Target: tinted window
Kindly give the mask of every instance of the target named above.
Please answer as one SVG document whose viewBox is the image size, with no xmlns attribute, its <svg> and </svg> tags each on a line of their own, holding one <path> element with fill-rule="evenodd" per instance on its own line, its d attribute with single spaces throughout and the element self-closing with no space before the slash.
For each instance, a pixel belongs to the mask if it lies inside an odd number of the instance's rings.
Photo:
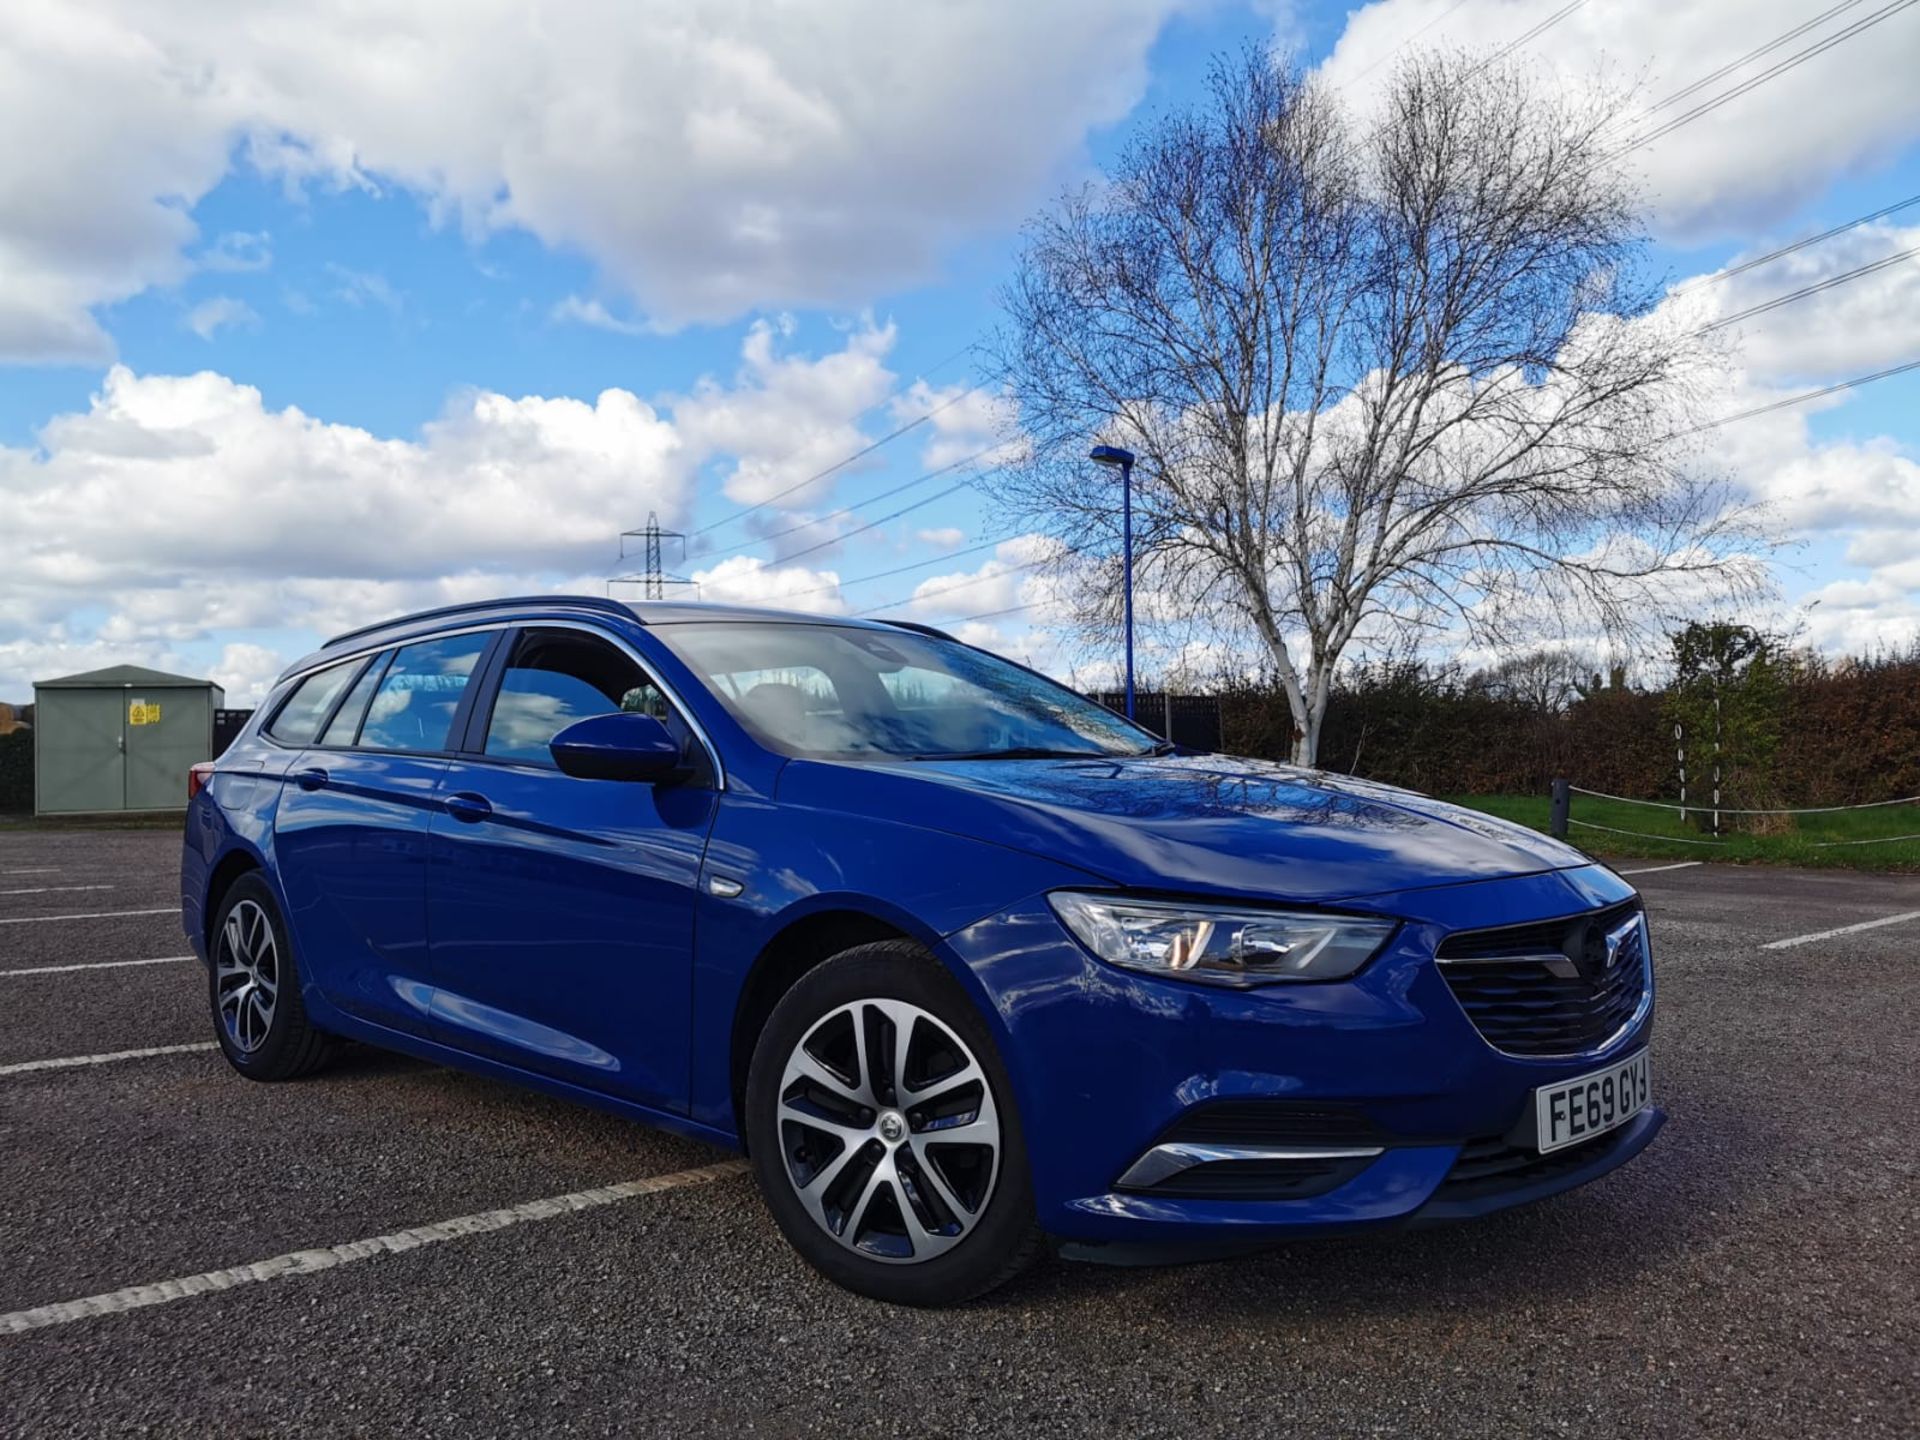
<svg viewBox="0 0 1920 1440">
<path fill-rule="evenodd" d="M 373 659 L 355 682 L 321 738 L 321 745 L 335 747 L 353 745 L 370 698 L 383 673 L 392 651 Z"/>
<path fill-rule="evenodd" d="M 493 757 L 551 764 L 549 743 L 563 728 L 591 716 L 625 710 L 670 719 L 664 696 L 628 654 L 606 642 L 575 631 L 535 631 L 522 636 L 501 681 L 487 729 L 485 752 Z"/>
<path fill-rule="evenodd" d="M 315 672 L 300 681 L 266 730 L 272 738 L 288 745 L 306 745 L 312 743 L 322 720 L 342 690 L 354 676 L 360 662 L 356 660 Z"/>
<path fill-rule="evenodd" d="M 674 649 L 750 731 L 778 753 L 835 757 L 906 756 L 921 758 L 1050 755 L 1101 756 L 1148 753 L 1160 742 L 1123 718 L 1043 677 L 971 646 L 911 632 L 801 623 L 694 622 L 659 626 L 652 632 Z"/>
<path fill-rule="evenodd" d="M 471 674 L 492 636 L 478 633 L 443 638 L 399 649 L 374 695 L 359 737 L 360 747 L 408 751 L 436 751 L 448 748 L 452 724 Z"/>
</svg>

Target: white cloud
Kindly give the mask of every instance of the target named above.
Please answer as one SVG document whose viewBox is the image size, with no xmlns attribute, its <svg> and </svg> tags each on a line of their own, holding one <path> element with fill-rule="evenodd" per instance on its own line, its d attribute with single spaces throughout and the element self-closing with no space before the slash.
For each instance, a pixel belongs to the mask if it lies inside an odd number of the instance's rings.
<svg viewBox="0 0 1920 1440">
<path fill-rule="evenodd" d="M 209 675 L 222 689 L 230 706 L 253 706 L 262 699 L 276 677 L 292 657 L 285 657 L 266 647 L 250 643 L 232 643 L 224 646 Z"/>
<path fill-rule="evenodd" d="M 23 689 L 32 677 L 127 660 L 181 670 L 180 648 L 245 632 L 342 630 L 385 616 L 486 595 L 576 589 L 599 593 L 616 560 L 616 534 L 654 509 L 667 527 L 684 527 L 702 467 L 732 465 L 765 484 L 867 442 L 855 421 L 892 382 L 881 361 L 893 332 L 864 325 L 845 335 L 840 348 L 815 357 L 777 350 L 775 326 L 752 331 L 734 384 L 706 381 L 692 395 L 654 405 L 614 388 L 592 400 L 466 392 L 411 438 L 392 438 L 264 404 L 259 391 L 221 375 L 145 376 L 115 366 L 86 409 L 52 418 L 33 446 L 0 453 L 0 693 Z M 700 571 L 707 598 L 762 601 L 830 612 L 844 610 L 834 572 L 731 556 Z M 799 493 L 752 518 L 780 528 L 794 523 Z M 831 478 L 805 492 L 829 496 Z"/>
<path fill-rule="evenodd" d="M 247 232 L 233 231 L 221 234 L 214 243 L 204 249 L 194 257 L 195 264 L 202 270 L 226 272 L 254 272 L 268 269 L 272 262 L 271 237 L 267 232 Z"/>
<path fill-rule="evenodd" d="M 1020 457 L 1027 445 L 1018 428 L 1017 408 L 1007 398 L 983 388 L 954 385 L 935 388 L 922 378 L 891 402 L 894 419 L 905 424 L 927 416 L 928 437 L 922 450 L 922 463 L 929 471 L 972 460 L 985 467 L 1008 463 Z"/>
<path fill-rule="evenodd" d="M 724 482 L 725 497 L 741 506 L 776 501 L 785 508 L 801 509 L 820 502 L 853 467 L 839 469 L 808 485 L 801 482 L 834 466 L 870 442 L 856 422 L 885 399 L 895 379 L 883 362 L 897 339 L 894 327 L 864 323 L 848 335 L 842 351 L 814 360 L 778 352 L 779 327 L 763 321 L 752 326 L 743 347 L 742 364 L 731 385 L 709 380 L 673 403 L 676 420 L 694 449 L 737 457 Z"/>
<path fill-rule="evenodd" d="M 1920 256 L 1910 258 L 1725 328 L 1749 380 L 1759 384 L 1831 380 L 1873 371 L 1920 357 Z M 1723 280 L 1712 274 L 1677 287 L 1668 304 L 1700 325 L 1724 320 L 1759 304 L 1920 247 L 1920 228 L 1877 224 L 1858 228 L 1819 245 Z M 1756 243 L 1750 250 L 1763 254 L 1775 247 Z M 1736 256 L 1726 268 L 1736 268 L 1742 261 Z"/>
<path fill-rule="evenodd" d="M 648 328 L 644 323 L 624 320 L 612 314 L 600 299 L 568 295 L 549 309 L 549 319 L 556 324 L 577 324 L 618 334 L 632 336 L 648 333 Z"/>
<path fill-rule="evenodd" d="M 325 268 L 335 283 L 334 297 L 356 308 L 375 305 L 396 313 L 403 308 L 404 298 L 385 277 L 377 273 L 360 271 L 335 263 L 328 263 Z"/>
<path fill-rule="evenodd" d="M 992 557 L 977 568 L 930 577 L 918 583 L 902 611 L 915 618 L 938 622 L 943 618 L 966 617 L 1004 611 L 1016 606 L 1032 606 L 1021 623 L 1038 623 L 1057 616 L 1060 582 L 1045 562 L 1058 556 L 1063 546 L 1059 540 L 1038 533 L 1013 537 L 995 547 Z"/>
<path fill-rule="evenodd" d="M 531 5 L 525 0 L 424 0 L 370 7 L 355 0 L 262 0 L 237 24 L 228 0 L 10 0 L 0 21 L 0 135 L 59 136 L 59 143 L 0 146 L 0 357 L 98 360 L 109 352 L 89 310 L 181 276 L 196 203 L 226 175 L 234 156 L 288 183 L 406 190 L 476 237 L 511 227 L 590 258 L 653 319 L 665 324 L 723 319 L 775 304 L 856 305 L 930 274 L 948 243 L 1016 220 L 1075 159 L 1088 128 L 1120 118 L 1144 88 L 1146 54 L 1175 0 L 1118 0 L 1095 7 L 1035 5 L 1011 0 L 925 7 L 875 0 L 825 7 L 758 0 L 597 0 Z"/>
<path fill-rule="evenodd" d="M 698 598 L 703 601 L 767 606 L 823 614 L 845 614 L 848 608 L 838 591 L 840 576 L 832 570 L 811 570 L 801 566 L 771 566 L 757 557 L 738 555 L 727 558 L 709 569 L 695 571 L 692 578 L 699 587 Z"/>
<path fill-rule="evenodd" d="M 959 545 L 967 538 L 967 531 L 958 527 L 940 527 L 916 531 L 916 539 L 924 544 L 943 549 L 950 549 Z"/>
<path fill-rule="evenodd" d="M 1912 144 L 1920 130 L 1920 88 L 1913 85 L 1913 19 L 1901 14 L 1660 138 L 1633 157 L 1653 189 L 1660 227 L 1669 238 L 1706 239 L 1773 225 L 1847 174 L 1862 172 Z M 1808 7 L 1797 0 L 1722 0 L 1679 6 L 1659 0 L 1618 0 L 1575 10 L 1517 53 L 1570 83 L 1585 83 L 1601 57 L 1618 81 L 1645 77 L 1644 103 L 1651 106 L 1809 18 Z M 1545 17 L 1538 0 L 1467 0 L 1455 10 L 1455 0 L 1381 0 L 1353 11 L 1321 74 L 1366 106 L 1380 94 L 1392 74 L 1395 48 L 1431 24 L 1415 44 L 1492 49 L 1516 39 Z M 1854 9 L 1670 107 L 1636 117 L 1619 131 L 1623 145 L 1871 13 Z"/>
<path fill-rule="evenodd" d="M 183 319 L 183 325 L 204 340 L 211 340 L 218 331 L 225 328 L 258 328 L 260 316 L 245 302 L 229 296 L 216 296 L 193 307 Z"/>
</svg>

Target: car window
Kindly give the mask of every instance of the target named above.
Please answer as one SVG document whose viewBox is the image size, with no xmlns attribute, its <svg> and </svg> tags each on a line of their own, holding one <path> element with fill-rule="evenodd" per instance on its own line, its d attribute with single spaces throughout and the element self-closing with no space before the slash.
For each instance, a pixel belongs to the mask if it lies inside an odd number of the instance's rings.
<svg viewBox="0 0 1920 1440">
<path fill-rule="evenodd" d="M 267 729 L 267 735 L 284 744 L 302 747 L 312 743 L 322 720 L 342 690 L 352 678 L 360 663 L 356 660 L 316 671 L 298 683 Z"/>
<path fill-rule="evenodd" d="M 668 722 L 671 713 L 663 693 L 629 655 L 607 641 L 576 631 L 533 631 L 522 634 L 501 680 L 488 723 L 484 749 L 490 757 L 551 765 L 550 742 L 561 730 L 584 718 L 621 711 L 643 713 Z"/>
<path fill-rule="evenodd" d="M 653 633 L 677 652 L 749 731 L 778 754 L 815 757 L 1006 758 L 1058 755 L 1094 757 L 1151 753 L 1161 742 L 1130 722 L 1040 675 L 957 641 L 915 632 L 822 623 L 702 621 L 656 626 Z"/>
<path fill-rule="evenodd" d="M 332 747 L 350 746 L 354 744 L 371 696 L 379 682 L 392 652 L 387 652 L 369 663 L 349 692 L 320 738 L 320 745 Z"/>
<path fill-rule="evenodd" d="M 358 740 L 362 748 L 433 752 L 448 748 L 452 724 L 473 670 L 492 637 L 488 633 L 476 633 L 446 637 L 400 648 L 375 691 Z"/>
</svg>

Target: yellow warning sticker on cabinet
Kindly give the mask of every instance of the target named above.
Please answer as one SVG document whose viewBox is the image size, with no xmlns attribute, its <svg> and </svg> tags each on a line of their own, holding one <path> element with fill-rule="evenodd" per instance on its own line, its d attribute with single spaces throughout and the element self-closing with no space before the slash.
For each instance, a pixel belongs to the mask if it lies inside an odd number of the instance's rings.
<svg viewBox="0 0 1920 1440">
<path fill-rule="evenodd" d="M 161 705 L 157 702 L 149 702 L 142 700 L 134 700 L 129 703 L 128 723 L 136 726 L 161 723 Z"/>
</svg>

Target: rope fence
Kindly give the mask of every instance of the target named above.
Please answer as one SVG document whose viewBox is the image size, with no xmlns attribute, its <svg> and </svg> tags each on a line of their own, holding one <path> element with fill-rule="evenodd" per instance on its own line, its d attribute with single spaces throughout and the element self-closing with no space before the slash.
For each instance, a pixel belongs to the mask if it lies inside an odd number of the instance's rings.
<svg viewBox="0 0 1920 1440">
<path fill-rule="evenodd" d="M 1741 809 L 1708 803 L 1676 804 L 1672 802 L 1649 801 L 1616 795 L 1569 785 L 1569 792 L 1616 802 L 1677 811 L 1682 814 L 1706 812 L 1728 815 L 1799 815 L 1822 814 L 1920 804 L 1920 796 L 1840 806 L 1768 809 Z"/>
<path fill-rule="evenodd" d="M 1764 816 L 1793 817 L 1880 810 L 1903 806 L 1920 806 L 1920 796 L 1836 806 L 1763 809 L 1738 808 L 1711 804 L 1687 804 L 1639 799 L 1578 787 L 1561 778 L 1552 781 L 1549 831 L 1557 838 L 1565 840 L 1574 828 L 1670 844 L 1723 848 L 1733 842 L 1727 836 L 1691 837 L 1617 827 L 1576 818 L 1571 815 L 1571 799 L 1576 794 L 1617 804 L 1635 805 L 1682 815 L 1713 815 L 1716 827 L 1721 816 L 1757 817 Z M 1808 848 L 1821 849 L 1920 841 L 1920 831 L 1901 834 L 1830 840 L 1805 840 Z"/>
</svg>

